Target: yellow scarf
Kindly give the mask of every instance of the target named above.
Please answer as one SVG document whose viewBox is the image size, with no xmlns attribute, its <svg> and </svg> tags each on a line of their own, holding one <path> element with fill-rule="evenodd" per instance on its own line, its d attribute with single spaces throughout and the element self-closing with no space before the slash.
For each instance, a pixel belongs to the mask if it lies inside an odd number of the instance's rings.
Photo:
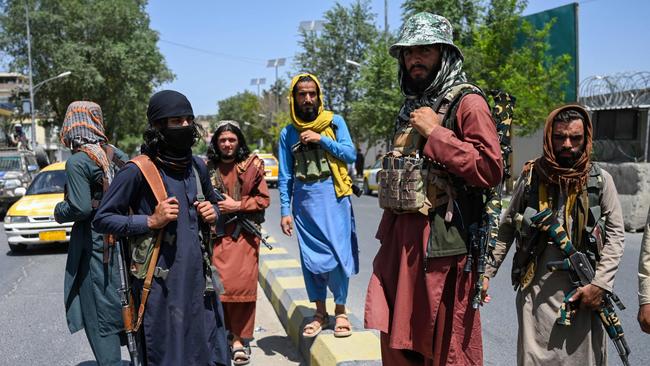
<svg viewBox="0 0 650 366">
<path fill-rule="evenodd" d="M 334 114 L 333 112 L 324 110 L 323 101 L 322 89 L 318 80 L 314 75 L 304 73 L 295 76 L 292 80 L 289 90 L 289 107 L 293 125 L 299 133 L 307 130 L 311 130 L 336 141 L 336 135 L 331 125 Z M 314 121 L 308 122 L 302 120 L 295 114 L 294 105 L 293 90 L 299 79 L 304 76 L 309 76 L 313 79 L 317 86 L 320 104 L 317 117 Z M 336 158 L 327 151 L 326 155 L 333 178 L 336 194 L 338 198 L 352 194 L 352 180 L 349 175 L 346 163 Z"/>
</svg>

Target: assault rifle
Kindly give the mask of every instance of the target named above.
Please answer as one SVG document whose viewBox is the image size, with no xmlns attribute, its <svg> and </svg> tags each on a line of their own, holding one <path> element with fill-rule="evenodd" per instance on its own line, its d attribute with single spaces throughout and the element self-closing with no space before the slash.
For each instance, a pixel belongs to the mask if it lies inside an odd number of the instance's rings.
<svg viewBox="0 0 650 366">
<path fill-rule="evenodd" d="M 614 304 L 622 311 L 626 308 L 615 293 L 605 292 L 603 296 L 601 305 L 596 311 L 609 337 L 612 341 L 624 365 L 629 365 L 628 357 L 631 352 L 626 341 L 621 323 L 618 316 L 615 311 Z M 547 263 L 547 268 L 552 271 L 557 270 L 563 270 L 568 271 L 572 282 L 575 287 L 581 287 L 590 284 L 595 274 L 594 270 L 586 254 L 576 251 L 561 261 L 555 261 Z"/>
<path fill-rule="evenodd" d="M 135 327 L 135 311 L 133 298 L 129 283 L 129 274 L 127 271 L 127 267 L 123 250 L 124 250 L 121 240 L 115 240 L 115 249 L 117 253 L 118 266 L 120 275 L 120 287 L 118 290 L 122 307 L 122 316 L 124 324 L 124 328 L 127 339 L 127 346 L 133 366 L 139 366 L 141 365 L 138 352 L 138 346 L 134 329 Z"/>
<path fill-rule="evenodd" d="M 483 276 L 485 272 L 486 263 L 492 256 L 492 251 L 496 245 L 499 219 L 502 209 L 502 193 L 504 185 L 511 176 L 510 165 L 510 156 L 512 152 L 511 139 L 511 128 L 516 98 L 506 92 L 491 89 L 490 94 L 494 100 L 494 104 L 491 109 L 493 119 L 496 124 L 497 135 L 499 139 L 500 147 L 503 163 L 503 173 L 501 182 L 495 187 L 490 188 L 485 194 L 486 203 L 480 221 L 469 226 L 470 243 L 464 272 L 471 272 L 474 260 L 476 263 L 477 279 L 474 288 L 475 293 L 472 299 L 472 305 L 475 310 L 482 304 Z"/>
<path fill-rule="evenodd" d="M 233 214 L 225 215 L 225 221 L 223 225 L 224 226 L 231 223 L 236 223 L 236 227 L 231 236 L 232 239 L 235 240 L 239 237 L 242 229 L 260 239 L 261 243 L 265 245 L 269 250 L 273 249 L 272 245 L 268 243 L 267 238 L 268 236 L 264 235 L 256 224 L 251 220 L 241 215 Z M 218 189 L 214 189 L 218 201 L 222 201 L 226 199 Z"/>
</svg>

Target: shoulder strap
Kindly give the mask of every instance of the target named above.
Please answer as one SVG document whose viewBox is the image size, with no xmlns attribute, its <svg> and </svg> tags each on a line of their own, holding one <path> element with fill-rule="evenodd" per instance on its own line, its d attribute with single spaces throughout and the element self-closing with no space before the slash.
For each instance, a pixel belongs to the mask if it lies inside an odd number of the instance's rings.
<svg viewBox="0 0 650 366">
<path fill-rule="evenodd" d="M 477 94 L 483 97 L 488 105 L 489 106 L 487 98 L 481 89 L 476 85 L 469 83 L 460 83 L 451 86 L 444 94 L 444 96 L 437 101 L 436 104 L 441 104 L 435 110 L 437 111 L 444 102 L 448 102 L 448 107 L 443 118 L 443 126 L 447 128 L 455 131 L 456 127 L 456 112 L 457 112 L 463 97 L 470 94 Z"/>
<path fill-rule="evenodd" d="M 192 165 L 193 173 L 195 178 L 197 193 L 197 201 L 201 202 L 205 201 L 205 197 L 204 195 L 199 173 L 194 163 Z"/>
<path fill-rule="evenodd" d="M 164 201 L 167 197 L 167 193 L 163 183 L 162 179 L 158 170 L 155 165 L 147 155 L 142 154 L 135 157 L 129 161 L 135 164 L 139 168 L 145 179 L 149 185 L 156 199 L 157 203 Z"/>
<path fill-rule="evenodd" d="M 150 187 L 156 199 L 157 203 L 159 203 L 166 199 L 167 195 L 160 173 L 155 165 L 147 155 L 139 155 L 129 161 L 133 163 L 139 168 Z M 136 333 L 143 321 L 146 302 L 151 288 L 154 273 L 158 260 L 160 248 L 164 231 L 163 229 L 159 229 L 156 235 L 153 252 L 147 270 L 142 290 L 140 305 L 138 311 L 138 317 L 134 330 Z"/>
<path fill-rule="evenodd" d="M 534 171 L 534 159 L 525 163 L 521 174 L 524 176 L 525 181 L 525 185 L 523 199 L 523 207 L 529 207 L 533 208 L 538 211 L 539 207 L 539 190 L 538 192 L 539 181 L 537 175 Z"/>
<path fill-rule="evenodd" d="M 601 167 L 593 161 L 587 181 L 587 191 L 589 210 L 587 223 L 585 228 L 588 232 L 592 232 L 595 225 L 597 225 L 602 215 L 602 210 L 600 204 L 600 198 L 604 183 L 603 182 Z"/>
<path fill-rule="evenodd" d="M 107 156 L 107 161 L 111 162 L 116 165 L 118 169 L 120 169 L 127 163 L 123 161 L 115 154 L 115 147 L 109 144 L 105 144 L 102 146 Z"/>
</svg>

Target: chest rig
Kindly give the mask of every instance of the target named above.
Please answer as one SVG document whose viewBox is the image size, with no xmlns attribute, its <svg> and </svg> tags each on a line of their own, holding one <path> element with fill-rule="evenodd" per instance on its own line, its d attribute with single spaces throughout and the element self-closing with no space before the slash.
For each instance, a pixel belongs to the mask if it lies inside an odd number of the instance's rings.
<svg viewBox="0 0 650 366">
<path fill-rule="evenodd" d="M 531 216 L 540 210 L 539 201 L 540 182 L 532 161 L 526 164 L 522 173 L 526 180 L 523 201 L 523 213 L 517 213 L 514 218 L 516 230 L 517 249 L 513 258 L 511 277 L 515 290 L 520 287 L 525 288 L 532 282 L 537 266 L 537 260 L 546 248 L 548 241 L 547 235 L 534 229 L 530 225 Z M 596 163 L 592 163 L 586 184 L 578 195 L 573 212 L 585 211 L 584 220 L 574 220 L 570 233 L 570 237 L 578 251 L 585 253 L 594 268 L 599 260 L 605 239 L 605 218 L 600 204 L 603 186 L 603 181 L 601 169 Z M 555 185 L 548 188 L 549 205 L 550 209 L 557 209 L 554 197 L 558 194 Z"/>
<path fill-rule="evenodd" d="M 452 222 L 454 200 L 457 196 L 457 189 L 463 182 L 447 173 L 446 167 L 425 157 L 422 151 L 427 140 L 417 130 L 408 123 L 400 123 L 396 128 L 393 138 L 393 149 L 384 156 L 382 162 L 382 169 L 378 174 L 379 186 L 379 204 L 381 208 L 390 210 L 397 214 L 419 212 L 427 216 L 430 210 L 446 205 L 444 217 L 446 222 Z M 431 108 L 442 118 L 442 126 L 458 133 L 456 126 L 456 114 L 462 97 L 468 94 L 478 94 L 484 96 L 480 88 L 468 83 L 461 83 L 453 86 L 438 99 Z"/>
</svg>

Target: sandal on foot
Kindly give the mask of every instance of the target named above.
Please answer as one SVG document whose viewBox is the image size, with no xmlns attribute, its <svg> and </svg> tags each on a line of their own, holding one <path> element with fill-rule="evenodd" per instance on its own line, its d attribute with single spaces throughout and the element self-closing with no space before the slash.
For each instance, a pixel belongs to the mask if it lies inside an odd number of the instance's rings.
<svg viewBox="0 0 650 366">
<path fill-rule="evenodd" d="M 352 333 L 352 329 L 347 315 L 345 314 L 340 314 L 335 316 L 336 320 L 337 320 L 335 326 L 334 332 L 334 336 L 339 338 L 346 337 L 350 336 Z M 339 324 L 338 318 L 339 319 L 344 319 L 346 324 Z"/>
<path fill-rule="evenodd" d="M 237 347 L 232 349 L 231 353 L 231 357 L 234 365 L 248 365 L 250 362 L 250 356 L 245 347 Z"/>
<path fill-rule="evenodd" d="M 328 322 L 329 316 L 328 314 L 315 313 L 311 322 L 305 325 L 302 335 L 306 338 L 312 338 L 319 334 L 322 330 L 324 328 L 328 326 Z"/>
</svg>

